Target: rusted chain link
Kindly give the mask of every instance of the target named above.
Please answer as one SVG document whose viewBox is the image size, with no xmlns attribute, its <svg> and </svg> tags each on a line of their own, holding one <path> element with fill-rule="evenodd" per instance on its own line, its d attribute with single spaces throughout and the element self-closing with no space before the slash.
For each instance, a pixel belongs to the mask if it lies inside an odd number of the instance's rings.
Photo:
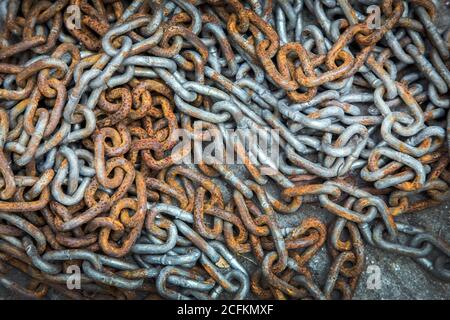
<svg viewBox="0 0 450 320">
<path fill-rule="evenodd" d="M 263 299 L 351 299 L 365 268 L 366 246 L 410 257 L 439 281 L 450 282 L 450 245 L 438 236 L 401 218 L 449 199 L 450 87 L 450 32 L 437 28 L 438 11 L 432 1 L 262 0 L 186 1 L 136 0 L 11 0 L 0 3 L 0 268 L 0 284 L 21 298 L 43 299 L 53 292 L 70 299 L 241 299 L 252 297 Z M 332 221 L 302 212 L 304 203 L 313 203 L 329 211 Z M 326 275 L 319 280 L 311 261 L 319 259 L 321 249 L 327 248 Z M 25 287 L 8 277 L 12 268 L 27 276 Z M 297 224 L 285 226 L 282 215 L 297 215 Z"/>
</svg>

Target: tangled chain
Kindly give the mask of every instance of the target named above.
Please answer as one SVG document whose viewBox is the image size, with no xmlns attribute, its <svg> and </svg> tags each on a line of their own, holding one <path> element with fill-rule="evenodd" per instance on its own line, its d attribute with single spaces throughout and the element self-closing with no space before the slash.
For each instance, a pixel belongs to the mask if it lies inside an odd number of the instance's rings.
<svg viewBox="0 0 450 320">
<path fill-rule="evenodd" d="M 447 119 L 450 105 L 449 34 L 436 28 L 437 9 L 431 0 L 363 0 L 357 1 L 339 0 L 160 0 L 11 0 L 1 2 L 0 71 L 0 285 L 28 298 L 45 298 L 51 290 L 71 299 L 107 298 L 242 299 L 251 293 L 259 299 L 351 298 L 364 269 L 366 244 L 410 257 L 440 281 L 450 282 L 450 245 L 422 228 L 398 222 L 395 217 L 435 205 L 448 198 L 450 180 Z M 180 147 L 173 135 L 181 128 L 201 143 L 212 139 L 230 143 L 241 161 L 240 171 L 212 156 L 193 165 L 179 162 L 195 152 L 190 145 Z M 245 144 L 242 137 L 232 140 L 227 129 L 247 129 L 272 138 L 272 131 L 280 132 L 276 142 L 281 146 L 277 165 L 259 144 Z M 318 282 L 309 262 L 325 246 L 332 260 L 324 282 Z M 307 202 L 317 202 L 336 217 L 330 226 L 317 217 L 303 215 L 301 205 Z M 295 227 L 282 227 L 278 216 L 299 214 L 302 219 Z M 23 286 L 7 277 L 11 268 L 27 275 L 28 283 Z M 69 290 L 74 268 L 80 270 L 80 288 Z M 244 266 L 245 257 L 257 263 L 256 271 Z"/>
</svg>

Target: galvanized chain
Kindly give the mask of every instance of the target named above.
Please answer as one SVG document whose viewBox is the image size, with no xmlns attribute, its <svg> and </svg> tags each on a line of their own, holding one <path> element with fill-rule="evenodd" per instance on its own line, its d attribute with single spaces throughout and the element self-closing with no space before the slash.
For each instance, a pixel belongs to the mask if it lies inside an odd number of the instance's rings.
<svg viewBox="0 0 450 320">
<path fill-rule="evenodd" d="M 128 0 L 11 0 L 0 3 L 0 284 L 21 297 L 41 299 L 55 293 L 71 299 L 133 299 L 137 298 L 198 299 L 248 298 L 250 293 L 259 299 L 352 298 L 365 267 L 365 245 L 410 257 L 440 281 L 450 282 L 450 244 L 425 229 L 398 221 L 398 217 L 436 205 L 448 199 L 450 182 L 449 155 L 450 31 L 437 28 L 438 9 L 433 1 L 263 0 L 204 0 L 196 1 Z M 324 247 L 328 247 L 329 267 L 324 281 L 317 281 L 310 263 Z M 330 225 L 318 217 L 302 214 L 303 203 L 316 203 L 336 217 Z M 27 276 L 28 285 L 22 286 L 7 275 L 12 267 Z M 298 215 L 301 219 L 296 226 L 282 226 L 279 215 Z M 78 288 L 69 288 L 75 270 L 79 270 Z M 214 150 L 197 150 L 210 142 L 219 147 Z M 230 151 L 238 161 L 238 165 L 227 162 Z"/>
</svg>

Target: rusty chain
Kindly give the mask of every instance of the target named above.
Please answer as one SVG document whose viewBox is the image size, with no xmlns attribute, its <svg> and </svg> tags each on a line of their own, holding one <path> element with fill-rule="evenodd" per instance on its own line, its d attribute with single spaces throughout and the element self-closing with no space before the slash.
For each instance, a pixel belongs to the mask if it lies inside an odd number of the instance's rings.
<svg viewBox="0 0 450 320">
<path fill-rule="evenodd" d="M 437 28 L 438 11 L 434 2 L 422 0 L 276 0 L 170 0 L 11 0 L 0 3 L 0 285 L 25 298 L 43 299 L 53 292 L 68 299 L 243 299 L 251 296 L 261 299 L 351 299 L 365 268 L 365 250 L 367 246 L 410 257 L 437 280 L 450 283 L 450 245 L 439 237 L 400 218 L 443 202 L 449 197 L 450 85 L 450 31 Z M 325 249 L 329 254 L 324 282 L 318 280 L 311 263 Z M 303 205 L 308 203 L 325 208 L 333 218 L 330 223 L 320 217 L 303 213 Z M 196 142 L 203 146 L 212 141 L 223 147 L 195 162 Z M 12 268 L 25 275 L 29 283 L 20 284 L 7 275 Z M 282 215 L 299 215 L 300 221 L 287 227 L 279 221 Z M 79 289 L 68 288 L 74 268 L 79 270 Z M 238 165 L 224 161 L 230 150 L 237 155 Z M 195 143 L 181 142 L 180 131 Z M 279 146 L 279 152 L 269 153 L 265 147 Z M 256 142 L 246 139 L 254 134 L 263 139 Z"/>
</svg>

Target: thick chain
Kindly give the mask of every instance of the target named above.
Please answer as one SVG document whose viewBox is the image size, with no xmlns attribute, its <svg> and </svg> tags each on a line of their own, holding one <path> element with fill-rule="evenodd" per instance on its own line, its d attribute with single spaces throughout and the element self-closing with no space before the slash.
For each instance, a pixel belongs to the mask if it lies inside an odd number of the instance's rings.
<svg viewBox="0 0 450 320">
<path fill-rule="evenodd" d="M 367 245 L 410 257 L 439 281 L 450 282 L 450 244 L 421 227 L 399 222 L 398 216 L 426 209 L 448 199 L 450 179 L 449 163 L 450 119 L 449 32 L 436 27 L 438 11 L 432 1 L 262 0 L 161 1 L 157 0 L 11 0 L 0 3 L 0 262 L 0 284 L 22 297 L 41 299 L 54 292 L 71 299 L 155 299 L 243 299 L 252 296 L 262 299 L 351 299 L 364 269 Z M 311 262 L 324 247 L 329 252 L 325 281 L 317 281 Z M 334 217 L 331 224 L 302 212 L 304 202 L 324 207 Z M 8 277 L 11 267 L 26 275 L 29 284 L 23 286 Z M 298 215 L 299 223 L 287 227 L 280 222 L 280 215 Z M 74 269 L 79 271 L 75 290 L 68 285 L 74 281 Z M 214 152 L 203 147 L 213 141 Z"/>
</svg>

